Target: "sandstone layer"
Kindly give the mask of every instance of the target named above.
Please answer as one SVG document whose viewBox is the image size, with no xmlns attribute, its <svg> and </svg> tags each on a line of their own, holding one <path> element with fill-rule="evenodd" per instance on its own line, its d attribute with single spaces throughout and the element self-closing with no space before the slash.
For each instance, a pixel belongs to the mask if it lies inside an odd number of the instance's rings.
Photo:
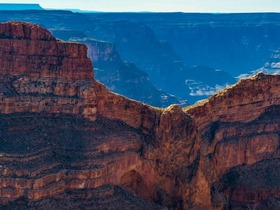
<svg viewBox="0 0 280 210">
<path fill-rule="evenodd" d="M 93 77 L 93 70 L 84 45 L 56 40 L 49 32 L 37 25 L 19 22 L 0 24 L 0 159 L 0 204 L 3 209 L 162 209 L 236 209 L 246 207 L 264 209 L 279 205 L 279 169 L 280 159 L 279 145 L 280 77 L 260 74 L 245 80 L 213 96 L 209 100 L 195 106 L 182 109 L 176 104 L 164 109 L 152 107 L 110 92 L 105 86 L 95 81 Z"/>
<path fill-rule="evenodd" d="M 258 208 L 258 205 L 272 198 L 279 199 L 279 168 L 280 152 L 279 148 L 280 124 L 280 75 L 265 75 L 260 73 L 250 78 L 242 80 L 237 84 L 224 90 L 213 96 L 207 101 L 193 107 L 186 108 L 185 111 L 195 119 L 195 123 L 202 138 L 202 146 L 200 150 L 203 155 L 200 163 L 201 175 L 207 184 L 202 187 L 208 188 L 208 202 L 220 208 L 225 207 L 231 209 L 238 209 L 239 207 Z M 201 194 L 201 200 L 203 198 L 205 203 L 205 195 Z"/>
</svg>

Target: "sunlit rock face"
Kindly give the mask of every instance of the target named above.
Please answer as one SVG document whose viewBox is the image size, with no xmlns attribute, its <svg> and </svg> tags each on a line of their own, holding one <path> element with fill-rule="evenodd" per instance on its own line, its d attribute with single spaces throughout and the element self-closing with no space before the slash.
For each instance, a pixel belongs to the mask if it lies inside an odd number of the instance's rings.
<svg viewBox="0 0 280 210">
<path fill-rule="evenodd" d="M 157 208 L 161 207 L 144 200 L 141 197 L 152 201 L 156 200 L 163 205 L 175 205 L 172 199 L 180 197 L 180 193 L 173 194 L 177 189 L 174 185 L 174 180 L 168 176 L 172 174 L 172 169 L 167 173 L 160 173 L 156 166 L 155 158 L 160 158 L 160 153 L 156 150 L 163 146 L 160 139 L 170 134 L 176 124 L 171 124 L 165 120 L 160 122 L 162 114 L 169 116 L 174 112 L 174 108 L 164 110 L 151 107 L 112 93 L 94 80 L 92 66 L 87 57 L 87 51 L 85 46 L 77 43 L 69 43 L 56 40 L 49 32 L 37 25 L 19 22 L 8 22 L 0 25 L 1 30 L 1 73 L 0 77 L 1 103 L 0 111 L 1 115 L 1 155 L 0 159 L 1 175 L 0 185 L 1 197 L 0 201 L 3 208 L 26 207 L 43 208 L 48 209 L 52 206 L 60 206 L 60 200 L 68 194 L 75 193 L 67 198 L 68 206 L 75 210 L 74 201 L 98 203 L 94 199 L 97 193 L 101 200 L 109 197 L 106 206 L 110 204 L 112 198 L 117 205 L 127 205 L 127 209 L 136 207 L 141 202 L 140 209 Z M 192 119 L 176 105 L 175 111 L 180 113 L 175 121 L 187 122 L 182 124 L 181 130 L 185 131 L 189 125 L 194 127 Z M 184 134 L 181 138 L 177 138 L 177 142 L 184 141 L 185 136 L 193 137 L 194 128 L 188 133 Z M 142 196 L 138 198 L 128 193 L 133 191 Z M 85 191 L 88 198 L 84 201 Z M 160 193 L 164 193 L 165 197 L 161 198 Z M 172 140 L 165 138 L 167 143 Z M 167 155 L 166 162 L 170 161 Z M 164 130 L 167 125 L 169 130 Z M 120 186 L 124 189 L 113 187 Z M 176 164 L 177 169 L 181 165 Z"/>
<path fill-rule="evenodd" d="M 202 137 L 202 144 L 201 151 L 203 154 L 201 164 L 201 173 L 208 184 L 203 187 L 208 187 L 210 203 L 217 208 L 236 209 L 248 207 L 259 209 L 271 209 L 271 199 L 279 199 L 279 185 L 275 184 L 279 178 L 279 171 L 277 166 L 279 163 L 279 127 L 280 123 L 279 119 L 280 97 L 279 99 L 280 76 L 265 75 L 260 73 L 252 77 L 242 80 L 234 86 L 228 88 L 211 97 L 208 101 L 203 102 L 194 107 L 188 108 L 184 110 L 194 118 L 199 131 Z"/>
<path fill-rule="evenodd" d="M 1 44 L 1 53 L 2 59 L 0 68 L 2 73 L 6 73 L 12 75 L 39 76 L 44 77 L 66 78 L 73 79 L 81 79 L 92 78 L 93 74 L 90 60 L 88 59 L 86 54 L 87 50 L 85 46 L 77 43 L 69 44 L 56 40 L 51 34 L 50 32 L 36 25 L 26 24 L 15 22 L 11 24 L 7 23 L 1 24 L 0 30 Z"/>
<path fill-rule="evenodd" d="M 0 176 L 0 206 L 4 209 L 122 209 L 238 209 L 244 206 L 260 209 L 268 209 L 279 204 L 278 168 L 279 163 L 279 135 L 280 77 L 260 74 L 242 81 L 213 96 L 208 100 L 194 106 L 181 109 L 177 104 L 164 109 L 158 109 L 113 93 L 104 86 L 94 80 L 92 66 L 87 55 L 87 48 L 81 44 L 58 41 L 46 30 L 37 25 L 20 22 L 9 22 L 0 25 Z"/>
</svg>

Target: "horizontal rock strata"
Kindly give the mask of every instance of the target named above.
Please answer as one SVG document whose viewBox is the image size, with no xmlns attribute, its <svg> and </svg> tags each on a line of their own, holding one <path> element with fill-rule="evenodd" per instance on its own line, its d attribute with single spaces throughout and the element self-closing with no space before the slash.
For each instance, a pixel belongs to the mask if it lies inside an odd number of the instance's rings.
<svg viewBox="0 0 280 210">
<path fill-rule="evenodd" d="M 276 206 L 279 198 L 278 169 L 279 162 L 280 76 L 258 74 L 222 91 L 200 104 L 182 110 L 177 104 L 164 109 L 155 108 L 110 92 L 105 86 L 95 81 L 93 77 L 93 70 L 84 45 L 56 40 L 48 31 L 36 25 L 19 22 L 0 23 L 0 196 L 0 206 L 4 209 L 112 209 L 122 207 L 122 209 L 163 209 L 162 205 L 171 209 L 236 209 L 246 206 L 265 209 L 265 206 Z"/>
<path fill-rule="evenodd" d="M 2 74 L 17 75 L 22 75 L 36 77 L 68 78 L 71 79 L 89 79 L 93 77 L 93 73 L 90 60 L 87 56 L 87 50 L 84 45 L 76 43 L 67 43 L 57 40 L 46 30 L 37 25 L 29 24 L 18 22 L 13 22 L 11 23 L 4 23 L 0 25 L 0 50 L 1 59 L 2 57 L 0 68 Z"/>
<path fill-rule="evenodd" d="M 208 184 L 203 186 L 208 189 L 208 202 L 220 208 L 226 207 L 232 209 L 237 209 L 241 206 L 251 205 L 252 208 L 271 197 L 279 198 L 279 194 L 275 193 L 279 191 L 279 185 L 274 185 L 272 191 L 265 179 L 254 179 L 256 173 L 261 174 L 258 176 L 264 176 L 266 168 L 274 167 L 275 162 L 279 164 L 280 152 L 279 148 L 280 140 L 280 113 L 280 97 L 279 93 L 280 87 L 280 75 L 265 75 L 260 73 L 250 78 L 242 80 L 237 84 L 222 91 L 212 97 L 207 101 L 193 107 L 186 108 L 185 111 L 191 115 L 195 120 L 199 131 L 202 137 L 202 146 L 203 158 L 201 162 L 201 174 Z M 270 177 L 272 182 L 280 179 L 280 175 Z M 252 170 L 258 164 L 262 164 L 262 169 Z M 254 184 L 248 184 L 252 181 L 260 186 L 255 188 Z M 248 200 L 248 194 L 253 193 L 251 200 Z M 240 168 L 235 174 L 231 171 Z"/>
</svg>

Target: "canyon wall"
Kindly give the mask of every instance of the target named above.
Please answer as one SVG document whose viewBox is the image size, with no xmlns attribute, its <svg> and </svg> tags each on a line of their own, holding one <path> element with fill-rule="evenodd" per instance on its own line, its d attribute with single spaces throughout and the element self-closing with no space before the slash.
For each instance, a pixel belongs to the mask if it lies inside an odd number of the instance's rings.
<svg viewBox="0 0 280 210">
<path fill-rule="evenodd" d="M 121 208 L 126 209 L 216 209 L 235 209 L 245 206 L 264 209 L 268 206 L 275 206 L 279 197 L 278 175 L 279 155 L 279 133 L 280 77 L 260 74 L 242 81 L 213 96 L 208 100 L 194 106 L 182 109 L 176 104 L 165 109 L 155 108 L 111 92 L 103 85 L 94 80 L 92 68 L 85 45 L 56 40 L 49 32 L 37 25 L 20 22 L 9 22 L 0 25 L 0 82 L 0 206 L 4 209 L 83 209 Z M 59 70 L 53 68 L 59 65 Z"/>
<path fill-rule="evenodd" d="M 279 198 L 279 185 L 277 184 L 280 177 L 278 167 L 280 155 L 279 146 L 279 127 L 280 123 L 279 119 L 280 97 L 279 99 L 280 81 L 280 75 L 265 75 L 260 73 L 250 78 L 245 79 L 233 86 L 226 89 L 211 97 L 210 99 L 192 107 L 185 108 L 185 111 L 191 115 L 195 120 L 198 130 L 202 137 L 201 158 L 200 172 L 207 183 L 203 188 L 208 188 L 210 203 L 220 208 L 224 207 L 232 209 L 237 209 L 241 206 L 251 206 L 253 208 L 266 209 L 257 207 L 270 199 Z"/>
<path fill-rule="evenodd" d="M 138 190 L 143 197 L 151 200 L 156 199 L 159 182 L 166 182 L 166 186 L 160 188 L 167 196 L 166 202 L 173 205 L 169 198 L 172 194 L 168 188 L 175 189 L 171 178 L 165 178 L 164 174 L 160 176 L 154 166 L 154 159 L 147 159 L 143 158 L 145 147 L 153 148 L 157 138 L 156 128 L 159 126 L 155 122 L 159 121 L 162 113 L 173 112 L 173 108 L 166 110 L 151 107 L 112 93 L 103 85 L 93 79 L 93 70 L 87 57 L 86 47 L 80 44 L 63 42 L 55 39 L 48 31 L 36 25 L 18 22 L 8 22 L 0 25 L 2 34 L 0 42 L 6 46 L 1 49 L 1 63 L 2 69 L 0 78 L 1 102 L 0 110 L 1 118 L 1 156 L 0 160 L 1 170 L 1 205 L 9 209 L 23 198 L 31 202 L 31 205 L 39 206 L 47 199 L 54 198 L 69 190 L 76 191 L 82 189 L 94 189 L 107 185 L 116 185 L 123 186 L 130 191 L 138 189 L 142 184 L 147 187 Z M 49 71 L 49 65 L 52 61 L 53 66 L 61 65 L 61 72 Z M 33 28 L 37 31 L 37 35 L 29 35 Z M 23 69 L 15 61 L 19 59 L 22 63 Z M 82 199 L 83 194 L 79 191 L 76 196 Z M 20 52 L 14 50 L 16 45 L 20 47 Z M 183 121 L 187 114 L 181 112 Z M 37 60 L 29 59 L 37 55 Z M 44 65 L 36 65 L 45 60 Z M 12 59 L 5 59 L 8 54 Z M 177 111 L 182 109 L 175 105 Z M 74 61 L 79 63 L 70 66 Z M 30 71 L 36 67 L 36 72 Z M 130 198 L 124 195 L 128 202 Z M 47 203 L 45 209 L 50 207 Z M 34 46 L 30 48 L 30 42 Z M 134 177 L 140 178 L 141 182 Z M 59 46 L 63 46 L 63 51 Z M 57 57 L 62 59 L 52 59 Z M 150 172 L 150 176 L 145 175 Z"/>
</svg>

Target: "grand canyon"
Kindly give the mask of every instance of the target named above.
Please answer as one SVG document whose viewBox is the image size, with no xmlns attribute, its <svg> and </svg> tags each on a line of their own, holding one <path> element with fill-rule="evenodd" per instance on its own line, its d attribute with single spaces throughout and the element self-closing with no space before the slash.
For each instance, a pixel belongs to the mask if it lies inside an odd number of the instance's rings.
<svg viewBox="0 0 280 210">
<path fill-rule="evenodd" d="M 11 10 L 3 10 L 3 5 L 0 4 L 0 22 L 13 21 L 24 21 L 38 24 L 49 30 L 56 38 L 72 42 L 84 43 L 88 48 L 88 56 L 93 64 L 96 80 L 104 84 L 109 90 L 156 107 L 166 107 L 172 104 L 178 104 L 182 107 L 193 104 L 198 100 L 205 99 L 212 95 L 217 91 L 237 82 L 239 78 L 251 75 L 261 71 L 273 74 L 279 72 L 279 51 L 280 15 L 276 13 L 242 13 L 238 14 L 172 13 L 85 13 L 60 10 L 34 10 L 40 6 L 30 5 L 28 10 L 17 10 L 14 5 Z M 19 4 L 18 8 L 27 7 Z"/>
<path fill-rule="evenodd" d="M 194 105 L 182 108 L 178 105 L 172 105 L 166 108 L 156 108 L 109 91 L 105 86 L 94 79 L 94 71 L 85 45 L 74 42 L 66 42 L 55 38 L 49 31 L 38 25 L 15 21 L 0 24 L 0 176 L 0 209 L 7 209 L 211 209 L 279 209 L 280 205 L 280 152 L 279 148 L 280 122 L 280 76 L 258 73 L 220 91 L 209 98 Z"/>
</svg>

